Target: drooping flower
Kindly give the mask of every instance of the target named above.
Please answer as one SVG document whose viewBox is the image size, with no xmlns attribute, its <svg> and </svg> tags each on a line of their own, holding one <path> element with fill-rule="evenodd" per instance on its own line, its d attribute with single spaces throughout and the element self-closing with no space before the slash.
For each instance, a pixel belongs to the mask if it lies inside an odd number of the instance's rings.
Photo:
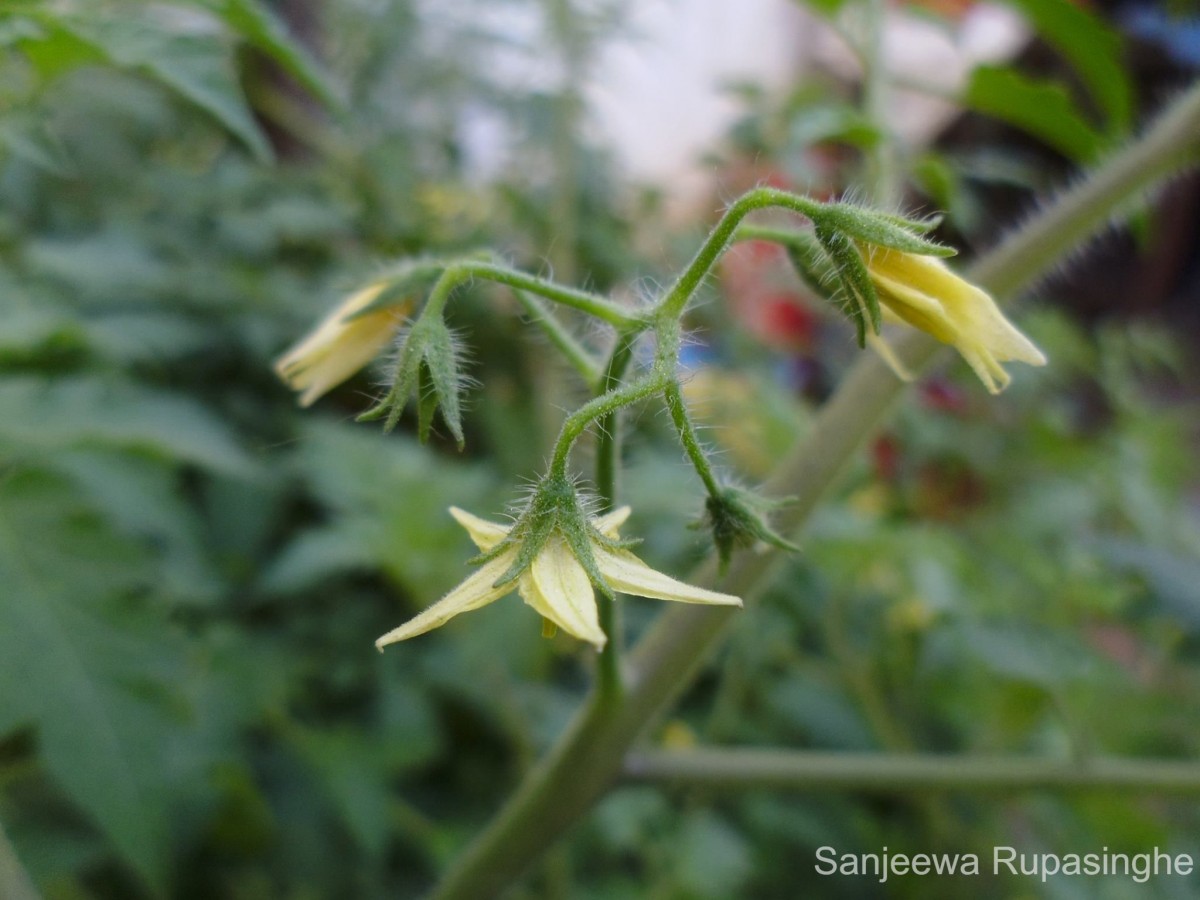
<svg viewBox="0 0 1200 900">
<path fill-rule="evenodd" d="M 411 309 L 411 300 L 362 313 L 388 286 L 386 282 L 380 282 L 353 293 L 275 363 L 275 371 L 290 388 L 302 392 L 298 403 L 306 407 L 368 364 L 392 339 L 402 322 L 405 312 Z"/>
<path fill-rule="evenodd" d="M 871 281 L 885 310 L 901 320 L 956 348 L 991 393 L 998 393 L 1012 380 L 1000 362 L 1019 361 L 1038 366 L 1046 364 L 1046 358 L 1038 348 L 1006 319 L 986 292 L 955 274 L 938 258 L 879 247 L 860 245 Z"/>
<path fill-rule="evenodd" d="M 479 608 L 517 589 L 521 597 L 547 621 L 600 650 L 608 639 L 599 623 L 594 589 L 585 569 L 573 553 L 565 536 L 556 531 L 548 536 L 528 566 L 514 579 L 506 577 L 520 554 L 519 543 L 488 560 L 440 600 L 409 621 L 376 640 L 377 648 L 419 635 L 440 626 L 461 613 Z M 652 568 L 628 550 L 594 538 L 588 542 L 596 567 L 612 590 L 638 596 L 691 603 L 742 606 L 741 598 L 683 583 Z M 496 548 L 508 537 L 512 526 L 498 525 L 453 507 L 449 510 L 484 554 Z M 590 526 L 606 538 L 617 541 L 617 529 L 629 517 L 630 507 L 624 507 L 590 520 Z"/>
</svg>

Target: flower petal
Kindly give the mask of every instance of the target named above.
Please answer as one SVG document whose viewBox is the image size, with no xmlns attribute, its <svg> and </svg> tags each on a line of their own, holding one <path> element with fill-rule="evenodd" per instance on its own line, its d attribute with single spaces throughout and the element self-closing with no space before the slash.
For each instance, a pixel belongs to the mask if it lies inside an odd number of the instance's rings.
<svg viewBox="0 0 1200 900">
<path fill-rule="evenodd" d="M 906 382 L 910 382 L 914 380 L 913 374 L 898 357 L 884 338 L 868 330 L 866 334 L 866 342 L 877 354 L 899 380 Z"/>
<path fill-rule="evenodd" d="M 628 550 L 613 550 L 593 543 L 592 548 L 597 567 L 613 589 L 628 594 L 650 598 L 692 603 L 742 606 L 742 600 L 738 597 L 686 584 L 650 567 Z"/>
<path fill-rule="evenodd" d="M 355 315 L 376 299 L 386 285 L 380 282 L 354 293 L 328 315 L 306 336 L 275 363 L 275 371 L 290 388 L 304 392 L 299 399 L 300 405 L 307 406 L 365 366 L 389 343 L 402 321 L 402 312 L 389 306 L 361 315 Z"/>
<path fill-rule="evenodd" d="M 626 505 L 593 519 L 591 523 L 594 528 L 607 537 L 614 539 L 618 538 L 617 530 L 628 518 L 631 512 L 631 507 Z"/>
<path fill-rule="evenodd" d="M 600 648 L 606 643 L 607 637 L 598 622 L 598 612 L 593 587 L 584 569 L 558 534 L 550 536 L 531 564 L 528 578 L 523 578 L 520 585 L 522 595 L 526 602 L 565 631 Z"/>
<path fill-rule="evenodd" d="M 938 259 L 879 248 L 865 248 L 869 273 L 881 300 L 890 311 L 913 326 L 956 348 L 991 393 L 997 393 L 1009 383 L 1010 377 L 999 363 L 1006 361 L 1021 361 L 1033 365 L 1045 365 L 1046 359 L 1040 350 L 1005 318 L 989 294 L 957 275 Z"/>
<path fill-rule="evenodd" d="M 450 507 L 449 512 L 462 527 L 466 529 L 471 539 L 481 551 L 486 552 L 492 549 L 500 543 L 508 536 L 511 526 L 504 526 L 485 520 L 457 507 Z"/>
<path fill-rule="evenodd" d="M 459 614 L 479 608 L 510 592 L 513 587 L 511 581 L 498 588 L 493 585 L 510 567 L 515 557 L 515 553 L 502 553 L 499 557 L 484 564 L 437 602 L 412 619 L 379 638 L 375 643 L 377 648 L 381 649 L 386 645 L 413 637 L 438 627 Z"/>
</svg>

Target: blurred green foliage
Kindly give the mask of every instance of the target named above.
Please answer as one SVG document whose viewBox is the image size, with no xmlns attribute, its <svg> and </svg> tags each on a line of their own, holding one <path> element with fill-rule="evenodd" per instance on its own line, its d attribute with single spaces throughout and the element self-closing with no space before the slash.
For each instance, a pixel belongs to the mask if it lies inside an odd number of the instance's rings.
<svg viewBox="0 0 1200 900">
<path fill-rule="evenodd" d="M 432 881 L 560 729 L 586 690 L 588 651 L 563 637 L 544 641 L 531 614 L 512 598 L 380 657 L 370 642 L 458 581 L 472 549 L 443 508 L 500 511 L 543 460 L 559 399 L 574 392 L 502 292 L 478 289 L 456 310 L 484 385 L 468 415 L 468 454 L 351 423 L 374 388 L 364 376 L 302 416 L 270 372 L 271 360 L 373 267 L 405 253 L 456 251 L 489 244 L 534 268 L 554 254 L 602 290 L 678 261 L 632 259 L 627 245 L 662 224 L 647 216 L 635 233 L 597 153 L 561 136 L 573 112 L 548 93 L 496 82 L 491 67 L 502 37 L 487 30 L 482 2 L 457 5 L 460 18 L 419 15 L 418 4 L 345 2 L 322 7 L 320 52 L 304 48 L 267 7 L 248 0 L 165 4 L 7 3 L 0 23 L 0 823 L 46 898 L 284 898 L 413 896 Z M 818 519 L 768 599 L 740 616 L 732 641 L 653 740 L 677 747 L 694 740 L 823 748 L 1194 756 L 1200 624 L 1194 371 L 1166 329 L 1149 324 L 1087 332 L 1044 307 L 1024 321 L 1053 363 L 993 401 L 956 370 L 919 391 Z M 723 799 L 640 788 L 616 791 L 534 880 L 527 896 L 680 898 L 870 896 L 871 885 L 813 880 L 811 849 L 970 849 L 1011 841 L 1066 852 L 1084 846 L 1195 846 L 1200 830 L 1193 807 L 1134 799 L 801 798 L 758 794 Z M 735 335 L 713 343 L 722 365 L 700 369 L 688 392 L 730 468 L 754 480 L 804 432 L 812 408 L 777 378 L 781 357 Z M 681 570 L 705 549 L 682 524 L 700 512 L 700 493 L 651 411 L 634 421 L 624 485 L 648 562 Z M 488 107 L 509 126 L 511 162 L 488 187 L 472 184 L 461 129 L 463 110 Z M 1106 116 L 1093 130 L 1111 136 L 1130 125 L 1129 101 L 1112 70 L 1064 48 Z M 873 124 L 825 100 L 825 113 L 796 122 L 795 140 L 877 140 Z M 847 336 L 830 328 L 815 352 L 835 378 L 847 355 Z M 960 896 L 960 884 L 891 884 L 888 896 Z M 640 629 L 655 605 L 631 600 L 628 628 Z M 556 245 L 562 209 L 575 217 L 566 253 Z M 695 321 L 729 324 L 717 303 Z"/>
</svg>

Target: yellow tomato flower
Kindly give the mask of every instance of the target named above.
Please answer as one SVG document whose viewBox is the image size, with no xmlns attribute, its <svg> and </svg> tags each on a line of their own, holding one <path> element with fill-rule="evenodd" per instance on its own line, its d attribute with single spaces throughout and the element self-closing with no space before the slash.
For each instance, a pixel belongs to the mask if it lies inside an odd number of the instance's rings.
<svg viewBox="0 0 1200 900">
<path fill-rule="evenodd" d="M 939 259 L 876 246 L 860 245 L 869 274 L 885 312 L 956 348 L 991 393 L 998 393 L 1012 380 L 1000 363 L 1015 360 L 1039 366 L 1046 364 L 1046 358 L 1038 348 L 1006 319 L 986 292 L 955 274 Z"/>
<path fill-rule="evenodd" d="M 528 568 L 516 578 L 516 587 L 522 598 L 549 622 L 600 650 L 608 639 L 600 625 L 594 591 L 587 574 L 560 533 L 550 534 Z M 637 596 L 691 603 L 742 606 L 741 598 L 686 584 L 649 567 L 629 550 L 610 547 L 594 538 L 589 544 L 597 568 L 613 590 Z M 439 627 L 458 614 L 477 609 L 509 593 L 515 584 L 510 580 L 497 587 L 495 583 L 511 569 L 521 550 L 518 544 L 488 561 L 432 606 L 376 641 L 377 649 Z M 497 525 L 453 507 L 449 511 L 466 530 L 479 549 L 486 552 L 498 546 L 508 535 L 512 526 Z M 604 536 L 616 540 L 618 527 L 629 517 L 630 507 L 624 507 L 591 520 L 591 525 Z"/>
<path fill-rule="evenodd" d="M 302 392 L 298 403 L 306 407 L 364 367 L 386 346 L 396 333 L 411 302 L 406 300 L 398 306 L 388 306 L 360 315 L 355 315 L 371 304 L 388 285 L 382 282 L 360 290 L 349 297 L 275 363 L 275 371 L 289 387 Z"/>
</svg>

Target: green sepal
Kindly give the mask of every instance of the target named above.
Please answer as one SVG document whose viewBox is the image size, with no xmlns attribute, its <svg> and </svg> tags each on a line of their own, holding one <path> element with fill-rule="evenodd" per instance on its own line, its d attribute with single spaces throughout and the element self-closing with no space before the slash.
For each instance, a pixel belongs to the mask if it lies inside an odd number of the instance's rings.
<svg viewBox="0 0 1200 900">
<path fill-rule="evenodd" d="M 421 443 L 427 442 L 432 427 L 433 417 L 438 405 L 438 397 L 432 386 L 428 368 L 423 360 L 419 368 L 417 382 L 418 437 Z"/>
<path fill-rule="evenodd" d="M 724 573 L 735 549 L 750 547 L 757 542 L 763 542 L 787 551 L 799 551 L 798 547 L 771 528 L 767 520 L 769 512 L 788 501 L 769 501 L 741 488 L 725 485 L 717 495 L 710 494 L 706 501 L 705 515 L 701 521 L 694 524 L 694 528 L 708 528 L 718 553 L 719 571 Z"/>
<path fill-rule="evenodd" d="M 417 398 L 419 439 L 423 442 L 427 440 L 432 426 L 434 412 L 440 407 L 443 419 L 461 451 L 465 443 L 461 419 L 460 389 L 465 380 L 459 372 L 459 354 L 452 334 L 439 315 L 423 315 L 402 335 L 398 359 L 394 368 L 392 386 L 375 406 L 358 416 L 358 421 L 373 421 L 386 417 L 384 427 L 388 433 L 395 427 L 414 392 Z"/>
<path fill-rule="evenodd" d="M 433 407 L 440 406 L 443 420 L 453 436 L 459 450 L 463 449 L 465 442 L 461 421 L 461 410 L 459 392 L 463 380 L 459 372 L 458 356 L 453 335 L 440 318 L 431 323 L 425 344 L 424 357 L 425 372 L 433 399 L 433 406 L 430 410 L 431 417 Z M 425 399 L 424 392 L 421 399 L 424 405 Z"/>
<path fill-rule="evenodd" d="M 930 234 L 939 227 L 944 220 L 944 216 L 940 213 L 923 216 L 919 218 L 913 218 L 883 213 L 875 214 L 900 228 L 922 235 Z"/>
<path fill-rule="evenodd" d="M 828 255 L 815 235 L 807 231 L 795 233 L 784 246 L 789 260 L 800 278 L 810 290 L 827 301 L 834 302 L 833 286 L 839 277 Z"/>
<path fill-rule="evenodd" d="M 859 348 L 865 347 L 867 326 L 877 335 L 882 328 L 882 317 L 878 297 L 866 266 L 859 252 L 847 235 L 819 224 L 815 229 L 816 236 L 829 255 L 848 300 L 842 307 L 855 326 Z"/>
<path fill-rule="evenodd" d="M 817 227 L 842 232 L 857 241 L 913 254 L 940 257 L 949 257 L 957 254 L 954 249 L 926 239 L 920 235 L 931 228 L 926 224 L 927 220 L 909 220 L 889 214 L 877 212 L 846 203 L 825 204 L 813 220 Z"/>
<path fill-rule="evenodd" d="M 357 416 L 356 422 L 374 421 L 385 418 L 384 427 L 385 433 L 390 433 L 396 426 L 410 397 L 418 385 L 421 362 L 420 340 L 413 340 L 416 327 L 401 335 L 397 360 L 393 368 L 392 384 L 388 391 L 375 405 Z"/>
<path fill-rule="evenodd" d="M 529 568 L 547 541 L 556 531 L 562 537 L 596 589 L 610 600 L 615 595 L 598 568 L 592 550 L 592 542 L 599 539 L 573 483 L 567 477 L 549 475 L 542 478 L 503 544 L 476 558 L 480 562 L 495 558 L 503 547 L 520 544 L 512 565 L 493 583 L 496 588 L 513 581 Z M 622 543 L 604 539 L 605 546 Z"/>
<path fill-rule="evenodd" d="M 580 523 L 583 527 L 576 527 L 562 528 L 563 535 L 576 558 L 587 574 L 594 587 L 609 600 L 615 600 L 614 592 L 598 569 L 591 547 L 590 527 L 584 518 Z"/>
</svg>

